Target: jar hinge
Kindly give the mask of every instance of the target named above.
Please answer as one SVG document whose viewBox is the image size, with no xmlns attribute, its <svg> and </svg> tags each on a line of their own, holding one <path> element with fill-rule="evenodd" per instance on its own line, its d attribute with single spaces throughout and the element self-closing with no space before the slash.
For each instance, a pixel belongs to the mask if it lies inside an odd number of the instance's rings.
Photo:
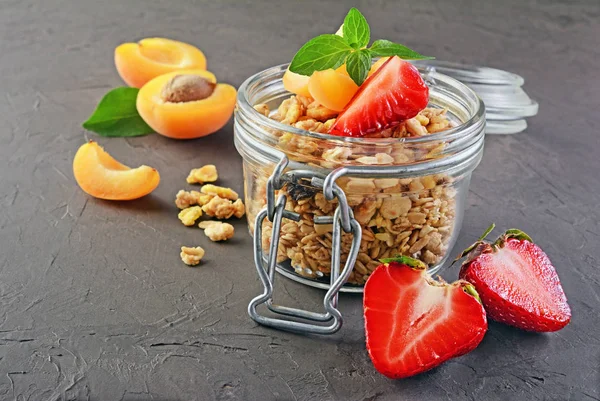
<svg viewBox="0 0 600 401">
<path fill-rule="evenodd" d="M 340 329 L 343 319 L 337 307 L 339 291 L 349 277 L 356 261 L 361 241 L 362 232 L 360 225 L 354 218 L 343 191 L 333 180 L 309 170 L 293 170 L 283 173 L 288 164 L 288 158 L 284 155 L 275 168 L 267 183 L 267 206 L 260 211 L 256 217 L 254 232 L 254 260 L 260 280 L 264 288 L 263 293 L 252 300 L 248 306 L 248 312 L 251 318 L 260 324 L 283 330 L 317 334 L 332 334 Z M 275 191 L 282 189 L 285 184 L 309 179 L 312 186 L 323 189 L 325 184 L 329 187 L 326 192 L 333 196 L 328 200 L 339 199 L 333 216 L 315 216 L 314 224 L 333 224 L 331 258 L 330 287 L 323 299 L 325 313 L 321 313 L 273 304 L 273 287 L 282 219 L 300 220 L 300 214 L 285 209 L 287 197 L 283 192 L 275 201 Z M 268 256 L 264 254 L 262 246 L 262 226 L 266 217 L 272 222 L 272 233 Z M 340 269 L 342 231 L 352 234 L 352 242 L 344 268 Z M 268 309 L 280 317 L 270 317 L 258 313 L 257 307 L 265 302 Z M 282 316 L 302 319 L 309 322 L 293 320 Z"/>
</svg>

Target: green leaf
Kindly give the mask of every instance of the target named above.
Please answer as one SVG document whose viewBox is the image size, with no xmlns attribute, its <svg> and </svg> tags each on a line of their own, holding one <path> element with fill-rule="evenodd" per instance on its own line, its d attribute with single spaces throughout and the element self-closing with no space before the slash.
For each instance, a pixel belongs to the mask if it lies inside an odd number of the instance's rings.
<svg viewBox="0 0 600 401">
<path fill-rule="evenodd" d="M 481 304 L 482 302 L 480 297 L 476 289 L 471 283 L 465 281 L 461 283 L 464 292 L 472 296 Z"/>
<path fill-rule="evenodd" d="M 290 71 L 298 74 L 310 76 L 315 71 L 320 71 L 332 68 L 334 69 L 342 65 L 345 59 L 353 49 L 342 37 L 332 34 L 323 34 L 312 39 L 300 48 L 292 60 L 289 69 Z"/>
<path fill-rule="evenodd" d="M 370 49 L 372 53 L 376 56 L 384 57 L 393 56 L 398 56 L 403 59 L 410 60 L 429 59 L 433 59 L 433 57 L 426 56 L 422 55 L 407 47 L 403 45 L 399 44 L 386 40 L 376 40 L 372 45 Z"/>
<path fill-rule="evenodd" d="M 385 264 L 395 262 L 406 265 L 410 267 L 421 269 L 426 269 L 427 265 L 423 262 L 419 260 L 407 256 L 401 255 L 394 256 L 396 257 L 379 259 L 380 262 Z"/>
<path fill-rule="evenodd" d="M 491 224 L 477 240 L 477 241 L 461 252 L 454 260 L 451 265 L 451 266 L 459 260 L 466 256 L 467 255 L 481 244 L 484 243 L 485 238 L 493 231 L 495 227 L 495 223 L 491 223 Z"/>
<path fill-rule="evenodd" d="M 371 55 L 369 50 L 363 49 L 364 50 L 359 50 L 352 53 L 346 58 L 346 69 L 349 75 L 355 83 L 359 86 L 363 83 L 367 76 L 371 66 Z"/>
<path fill-rule="evenodd" d="M 343 36 L 349 45 L 350 44 L 353 48 L 358 49 L 367 46 L 370 40 L 370 28 L 365 17 L 361 14 L 359 10 L 355 8 L 351 8 L 345 18 L 343 25 Z"/>
<path fill-rule="evenodd" d="M 514 229 L 508 229 L 503 235 L 503 237 L 508 238 L 514 238 L 520 240 L 526 240 L 533 243 L 533 241 L 530 236 L 521 230 L 512 228 Z"/>
<path fill-rule="evenodd" d="M 127 87 L 119 87 L 110 91 L 102 98 L 93 114 L 83 123 L 83 127 L 100 135 L 110 137 L 131 137 L 149 134 L 155 131 L 142 119 L 137 110 L 136 105 L 137 95 L 140 89 Z"/>
<path fill-rule="evenodd" d="M 491 223 L 491 224 L 478 239 L 477 241 L 482 241 L 493 231 L 495 227 L 495 223 Z"/>
</svg>

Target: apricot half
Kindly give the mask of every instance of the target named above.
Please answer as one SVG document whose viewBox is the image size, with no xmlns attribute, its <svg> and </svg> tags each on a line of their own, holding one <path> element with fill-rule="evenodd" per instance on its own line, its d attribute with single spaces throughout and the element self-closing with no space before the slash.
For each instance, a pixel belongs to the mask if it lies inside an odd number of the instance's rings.
<svg viewBox="0 0 600 401">
<path fill-rule="evenodd" d="M 118 46 L 115 50 L 115 65 L 120 76 L 129 86 L 139 88 L 157 76 L 177 70 L 188 69 L 206 70 L 206 58 L 202 51 L 191 45 L 178 41 L 162 38 L 149 38 L 141 40 L 137 43 L 125 43 Z"/>
<path fill-rule="evenodd" d="M 331 69 L 320 71 L 315 71 L 309 79 L 308 88 L 312 97 L 322 105 L 329 109 L 336 111 L 342 111 L 357 91 L 358 87 L 348 75 Z"/>
<path fill-rule="evenodd" d="M 83 191 L 94 197 L 109 200 L 133 200 L 149 194 L 157 187 L 160 181 L 160 175 L 156 169 L 144 165 L 133 169 L 119 162 L 112 157 L 100 146 L 93 140 L 80 147 L 75 156 L 73 163 L 73 168 L 75 179 Z"/>
<path fill-rule="evenodd" d="M 224 84 L 217 84 L 215 76 L 210 72 L 202 70 L 183 70 L 162 75 L 153 79 L 141 88 L 137 97 L 137 110 L 146 123 L 158 133 L 171 138 L 180 139 L 188 139 L 202 137 L 215 132 L 222 128 L 230 118 L 234 110 L 236 99 L 236 89 L 230 85 Z"/>
</svg>

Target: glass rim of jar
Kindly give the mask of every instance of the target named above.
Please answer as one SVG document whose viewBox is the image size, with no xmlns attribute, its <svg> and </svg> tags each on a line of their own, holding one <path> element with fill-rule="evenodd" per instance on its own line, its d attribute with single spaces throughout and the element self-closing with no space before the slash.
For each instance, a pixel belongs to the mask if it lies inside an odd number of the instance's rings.
<svg viewBox="0 0 600 401">
<path fill-rule="evenodd" d="M 252 90 L 268 79 L 272 79 L 278 75 L 283 76 L 290 63 L 283 63 L 258 72 L 249 77 L 239 86 L 237 96 L 237 105 L 238 111 L 253 121 L 259 122 L 261 126 L 274 130 L 285 131 L 293 134 L 337 143 L 341 146 L 346 146 L 354 144 L 367 145 L 381 145 L 402 143 L 406 145 L 417 144 L 425 144 L 429 142 L 451 142 L 469 134 L 473 129 L 479 130 L 483 136 L 485 121 L 485 105 L 479 96 L 471 89 L 460 81 L 426 67 L 417 67 L 426 82 L 439 82 L 443 83 L 453 90 L 455 101 L 458 97 L 463 101 L 469 101 L 464 106 L 468 107 L 470 113 L 469 118 L 454 127 L 432 134 L 414 137 L 392 138 L 373 138 L 340 136 L 310 131 L 285 124 L 268 117 L 254 109 L 255 104 L 250 97 Z M 435 91 L 435 87 L 430 87 L 430 94 Z"/>
</svg>

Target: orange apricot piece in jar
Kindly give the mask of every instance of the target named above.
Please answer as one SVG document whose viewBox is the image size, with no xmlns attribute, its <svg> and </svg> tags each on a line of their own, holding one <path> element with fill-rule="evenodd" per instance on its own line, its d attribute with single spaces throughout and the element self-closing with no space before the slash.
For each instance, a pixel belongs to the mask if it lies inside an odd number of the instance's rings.
<svg viewBox="0 0 600 401">
<path fill-rule="evenodd" d="M 346 68 L 346 64 L 342 64 L 341 66 L 336 69 L 336 72 L 340 73 L 349 77 L 349 73 L 348 73 Z"/>
<path fill-rule="evenodd" d="M 140 88 L 150 80 L 160 75 L 181 69 L 206 69 L 206 58 L 202 51 L 191 45 L 178 41 L 162 38 L 148 38 L 141 40 L 137 43 L 125 43 L 118 46 L 115 50 L 115 64 L 118 72 L 122 79 L 131 87 Z"/>
<path fill-rule="evenodd" d="M 80 147 L 75 156 L 73 163 L 73 170 L 76 181 L 83 191 L 96 198 L 108 200 L 133 200 L 151 193 L 158 185 L 160 181 L 160 176 L 157 170 L 145 165 L 135 168 L 131 168 L 117 161 L 95 142 L 91 141 Z"/>
<path fill-rule="evenodd" d="M 349 76 L 331 69 L 320 71 L 315 71 L 310 78 L 308 86 L 311 96 L 318 102 L 326 108 L 336 111 L 342 111 L 358 90 L 358 86 L 354 82 Z"/>
<path fill-rule="evenodd" d="M 193 139 L 211 134 L 222 128 L 232 116 L 236 100 L 236 89 L 231 85 L 217 83 L 215 76 L 210 72 L 202 70 L 181 70 L 159 76 L 153 79 L 141 88 L 138 94 L 136 104 L 138 112 L 147 124 L 159 134 L 176 139 Z"/>
<path fill-rule="evenodd" d="M 288 91 L 292 93 L 306 97 L 310 97 L 310 93 L 308 89 L 308 82 L 310 77 L 291 72 L 288 68 L 284 74 L 282 80 L 284 88 Z"/>
</svg>

